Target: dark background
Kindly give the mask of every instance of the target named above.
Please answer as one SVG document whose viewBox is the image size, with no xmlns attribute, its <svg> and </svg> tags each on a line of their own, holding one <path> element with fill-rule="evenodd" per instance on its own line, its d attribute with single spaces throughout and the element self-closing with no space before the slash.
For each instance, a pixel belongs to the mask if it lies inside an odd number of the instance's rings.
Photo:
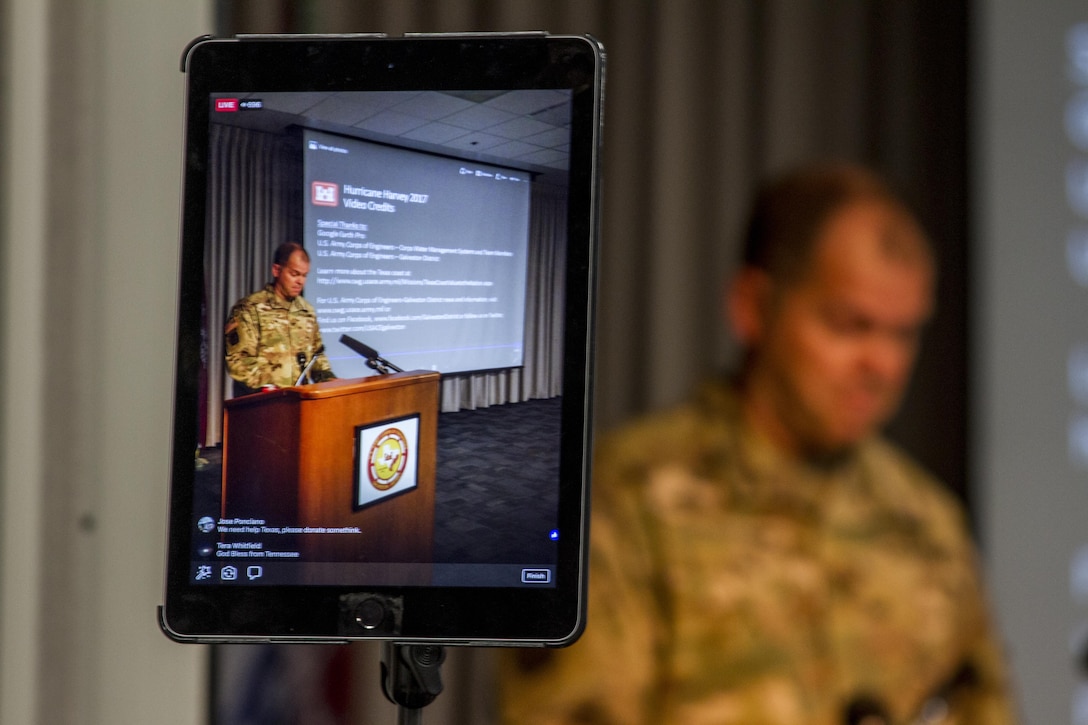
<svg viewBox="0 0 1088 725">
<path fill-rule="evenodd" d="M 587 0 L 583 3 L 488 0 L 315 2 L 224 0 L 218 4 L 218 32 L 382 32 L 546 29 L 558 33 L 591 33 L 604 43 L 607 55 L 597 394 L 598 429 L 607 428 L 639 412 L 680 399 L 698 379 L 726 365 L 734 349 L 719 319 L 722 276 L 728 273 L 752 188 L 763 178 L 797 163 L 829 156 L 867 163 L 888 176 L 913 206 L 935 241 L 941 266 L 938 313 L 928 331 L 913 388 L 889 433 L 966 499 L 971 499 L 967 456 L 969 323 L 967 145 L 969 8 L 965 1 L 753 0 L 659 3 L 646 0 Z"/>
</svg>

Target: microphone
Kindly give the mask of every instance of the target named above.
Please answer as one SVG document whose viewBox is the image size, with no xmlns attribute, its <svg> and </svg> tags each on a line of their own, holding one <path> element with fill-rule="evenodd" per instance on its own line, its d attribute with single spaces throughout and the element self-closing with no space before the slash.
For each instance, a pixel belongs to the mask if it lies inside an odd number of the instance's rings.
<svg viewBox="0 0 1088 725">
<path fill-rule="evenodd" d="M 305 354 L 301 352 L 297 353 L 297 360 L 301 369 L 301 372 L 294 385 L 301 385 L 307 377 L 318 356 L 324 352 L 324 346 L 320 345 L 308 362 L 306 362 Z"/>
<path fill-rule="evenodd" d="M 368 360 L 369 361 L 379 358 L 378 352 L 364 343 L 347 335 L 341 335 L 340 342 Z"/>
<path fill-rule="evenodd" d="M 381 357 L 376 350 L 361 342 L 347 335 L 342 335 L 339 340 L 343 344 L 366 359 L 367 366 L 375 370 L 381 374 L 388 374 L 392 371 L 399 372 L 404 372 L 402 369 L 386 360 Z"/>
</svg>

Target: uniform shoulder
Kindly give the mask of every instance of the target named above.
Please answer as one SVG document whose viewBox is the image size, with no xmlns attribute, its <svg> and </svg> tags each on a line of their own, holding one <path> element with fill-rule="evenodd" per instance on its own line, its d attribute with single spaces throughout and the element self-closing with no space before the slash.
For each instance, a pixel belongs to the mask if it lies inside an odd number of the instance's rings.
<svg viewBox="0 0 1088 725">
<path fill-rule="evenodd" d="M 316 311 L 312 304 L 308 302 L 305 298 L 299 296 L 294 299 L 294 305 L 310 315 L 316 315 Z"/>
<path fill-rule="evenodd" d="M 889 484 L 916 489 L 939 496 L 951 495 L 945 484 L 915 458 L 901 447 L 888 439 L 877 437 L 866 443 L 861 451 L 862 459 L 867 466 L 876 468 L 884 472 L 889 478 Z"/>
<path fill-rule="evenodd" d="M 268 285 L 238 300 L 232 307 L 232 312 L 245 309 L 253 309 L 269 301 L 269 296 L 271 292 L 271 286 Z"/>
<path fill-rule="evenodd" d="M 735 416 L 731 408 L 704 389 L 685 402 L 644 415 L 602 436 L 597 448 L 594 466 L 607 477 L 618 477 L 629 483 L 639 480 L 650 470 L 667 468 L 698 469 L 709 458 L 728 456 L 735 439 Z"/>
<path fill-rule="evenodd" d="M 900 447 L 885 439 L 878 438 L 867 444 L 862 453 L 864 465 L 872 472 L 877 495 L 883 499 L 889 508 L 897 509 L 906 514 L 927 520 L 935 524 L 961 530 L 966 527 L 967 516 L 963 503 L 946 484 Z"/>
<path fill-rule="evenodd" d="M 694 406 L 687 404 L 683 404 L 645 414 L 622 425 L 606 433 L 601 440 L 601 449 L 612 454 L 621 454 L 625 457 L 639 458 L 653 456 L 661 446 L 666 445 L 674 449 L 677 443 L 681 444 L 691 439 L 702 426 L 702 417 Z"/>
</svg>

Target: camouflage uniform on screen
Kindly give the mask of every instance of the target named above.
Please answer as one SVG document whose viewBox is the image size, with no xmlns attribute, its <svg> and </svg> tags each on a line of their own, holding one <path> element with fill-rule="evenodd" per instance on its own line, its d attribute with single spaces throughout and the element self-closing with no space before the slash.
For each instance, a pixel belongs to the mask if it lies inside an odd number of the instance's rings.
<svg viewBox="0 0 1088 725">
<path fill-rule="evenodd" d="M 873 438 L 861 444 L 850 458 L 816 466 L 788 459 L 741 423 L 736 397 L 727 383 L 708 384 L 690 403 L 638 423 L 603 443 L 596 459 L 588 626 L 581 640 L 567 650 L 511 652 L 501 671 L 503 721 L 509 725 L 838 725 L 848 722 L 1001 725 L 1014 722 L 1000 654 L 990 627 L 978 577 L 976 556 L 958 505 L 941 486 L 887 442 Z M 865 720 L 859 715 L 866 708 L 887 712 L 887 719 Z"/>
<path fill-rule="evenodd" d="M 256 389 L 269 384 L 283 387 L 294 385 L 301 372 L 297 353 L 303 353 L 307 361 L 323 346 L 314 308 L 300 296 L 288 301 L 278 296 L 271 284 L 235 304 L 225 329 L 226 341 L 226 363 L 230 377 L 249 388 Z M 311 368 L 310 377 L 315 383 L 335 378 L 327 357 L 322 353 Z"/>
</svg>

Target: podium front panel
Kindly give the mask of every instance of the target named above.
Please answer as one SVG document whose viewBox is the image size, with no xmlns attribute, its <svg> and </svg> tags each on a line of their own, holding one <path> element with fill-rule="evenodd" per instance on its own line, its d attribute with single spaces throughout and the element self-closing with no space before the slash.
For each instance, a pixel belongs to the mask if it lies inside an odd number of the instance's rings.
<svg viewBox="0 0 1088 725">
<path fill-rule="evenodd" d="M 285 552 L 268 551 L 277 556 L 295 554 L 306 561 L 427 563 L 432 560 L 434 533 L 434 495 L 440 374 L 422 371 L 286 388 L 228 401 L 225 417 L 222 517 L 227 520 L 264 521 L 263 529 L 280 532 Z M 418 441 L 412 462 L 416 485 L 404 492 L 358 507 L 358 458 L 368 454 L 357 450 L 357 430 L 409 418 L 413 420 Z"/>
</svg>

